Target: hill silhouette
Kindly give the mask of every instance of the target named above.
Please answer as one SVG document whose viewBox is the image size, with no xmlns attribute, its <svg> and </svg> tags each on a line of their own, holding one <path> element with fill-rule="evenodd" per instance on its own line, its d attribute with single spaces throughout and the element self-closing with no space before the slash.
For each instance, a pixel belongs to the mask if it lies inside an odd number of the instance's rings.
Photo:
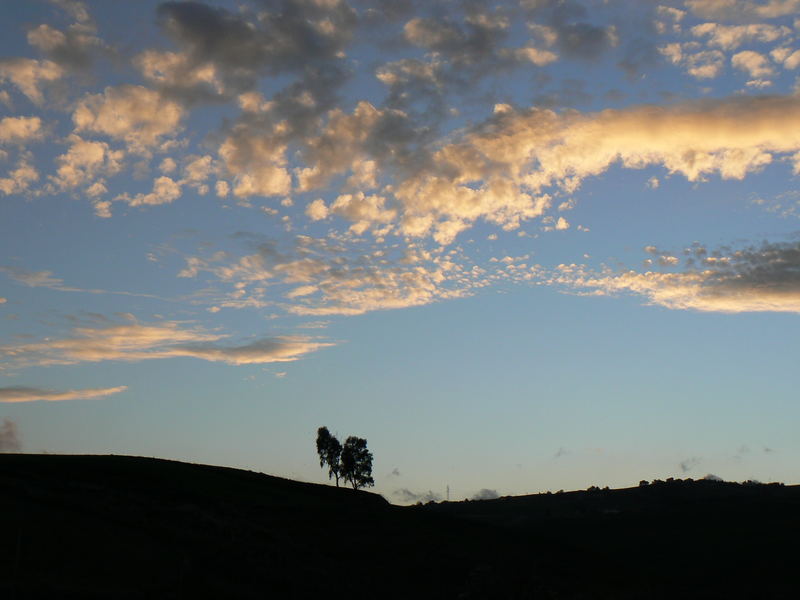
<svg viewBox="0 0 800 600">
<path fill-rule="evenodd" d="M 620 490 L 593 490 L 408 507 L 393 506 L 376 494 L 288 480 L 247 471 L 157 459 L 121 456 L 0 455 L 0 598 L 40 598 L 535 598 L 564 599 L 593 598 L 795 598 L 798 580 L 796 554 L 800 529 L 800 486 L 746 485 L 708 481 L 671 481 Z"/>
</svg>

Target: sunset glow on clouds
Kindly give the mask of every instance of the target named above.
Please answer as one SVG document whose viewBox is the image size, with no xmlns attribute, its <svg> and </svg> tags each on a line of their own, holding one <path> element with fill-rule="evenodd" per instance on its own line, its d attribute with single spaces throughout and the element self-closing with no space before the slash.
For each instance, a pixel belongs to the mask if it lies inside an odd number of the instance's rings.
<svg viewBox="0 0 800 600">
<path fill-rule="evenodd" d="M 583 377 L 619 368 L 611 353 L 604 371 L 591 358 L 566 355 L 584 314 L 621 327 L 635 313 L 666 346 L 680 343 L 677 323 L 690 318 L 709 328 L 718 316 L 750 338 L 757 319 L 780 319 L 790 333 L 800 310 L 800 197 L 795 188 L 800 169 L 800 3 L 788 0 L 676 0 L 659 3 L 588 0 L 428 3 L 369 0 L 274 0 L 134 3 L 54 0 L 3 7 L 8 36 L 0 45 L 0 193 L 3 250 L 0 265 L 0 396 L 25 440 L 59 451 L 154 453 L 158 443 L 109 448 L 90 434 L 73 444 L 44 426 L 39 401 L 63 401 L 75 411 L 149 398 L 143 421 L 154 423 L 171 398 L 203 397 L 198 406 L 230 405 L 230 425 L 268 421 L 271 454 L 292 454 L 320 424 L 350 430 L 350 420 L 386 444 L 381 457 L 387 474 L 409 460 L 400 489 L 430 490 L 446 476 L 467 497 L 482 489 L 580 486 L 591 471 L 622 484 L 668 471 L 671 452 L 707 453 L 717 473 L 728 442 L 720 432 L 710 444 L 687 433 L 675 447 L 651 447 L 643 467 L 637 450 L 617 448 L 615 461 L 554 471 L 544 460 L 561 447 L 602 445 L 603 440 L 578 441 L 572 405 Z M 419 402 L 418 414 L 442 405 L 441 422 L 471 405 L 462 427 L 479 437 L 496 420 L 536 421 L 546 409 L 509 400 L 519 394 L 539 399 L 566 363 L 576 370 L 551 402 L 565 440 L 534 436 L 521 458 L 499 440 L 483 468 L 501 480 L 472 480 L 444 456 L 434 467 L 392 438 L 394 403 Z M 239 453 L 193 445 L 213 418 L 203 411 L 161 451 L 180 458 L 257 465 L 286 476 L 315 479 L 314 460 L 262 460 L 255 442 Z M 407 399 L 408 381 L 426 382 L 428 389 L 460 389 L 461 368 L 472 358 L 497 389 L 483 405 L 473 384 L 459 401 L 447 395 Z M 517 357 L 528 356 L 544 372 L 520 382 L 510 375 Z M 506 464 L 536 465 L 537 485 L 519 483 Z M 458 447 L 458 424 L 419 432 Z M 505 338 L 526 330 L 530 346 L 486 341 L 505 329 Z M 641 374 L 640 393 L 661 376 L 655 363 Z M 708 402 L 709 415 L 724 396 L 737 393 L 725 386 Z M 470 355 L 456 339 L 473 332 Z M 793 376 L 785 373 L 778 389 L 792 390 Z M 376 478 L 380 491 L 390 494 L 393 483 Z M 613 385 L 598 394 L 612 406 Z M 738 420 L 731 436 L 750 435 Z M 607 439 L 620 439 L 610 424 Z"/>
</svg>

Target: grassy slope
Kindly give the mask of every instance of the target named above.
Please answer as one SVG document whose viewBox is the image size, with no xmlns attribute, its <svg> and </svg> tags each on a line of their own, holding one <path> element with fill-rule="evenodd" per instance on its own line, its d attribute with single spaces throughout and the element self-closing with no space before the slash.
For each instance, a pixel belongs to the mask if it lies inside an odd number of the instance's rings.
<svg viewBox="0 0 800 600">
<path fill-rule="evenodd" d="M 410 508 L 393 507 L 375 494 L 297 482 L 239 470 L 135 457 L 111 456 L 0 455 L 0 598 L 304 598 L 308 597 L 435 598 L 794 598 L 800 518 L 800 487 L 746 486 L 706 483 L 674 483 L 633 489 L 530 496 L 480 502 L 448 503 Z"/>
</svg>

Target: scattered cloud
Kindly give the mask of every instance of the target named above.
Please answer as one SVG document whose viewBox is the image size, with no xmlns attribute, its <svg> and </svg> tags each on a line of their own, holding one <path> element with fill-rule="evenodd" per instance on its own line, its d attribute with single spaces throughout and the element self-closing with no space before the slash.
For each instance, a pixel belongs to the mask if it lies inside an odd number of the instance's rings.
<svg viewBox="0 0 800 600">
<path fill-rule="evenodd" d="M 686 473 L 692 470 L 702 462 L 700 458 L 693 456 L 681 461 L 679 464 L 679 467 L 682 473 Z"/>
<path fill-rule="evenodd" d="M 723 21 L 757 21 L 791 15 L 800 11 L 800 0 L 686 0 L 685 5 L 696 16 L 707 19 L 717 19 Z"/>
<path fill-rule="evenodd" d="M 752 78 L 756 78 L 769 77 L 775 73 L 767 56 L 754 51 L 747 50 L 734 54 L 730 60 L 734 68 L 744 71 Z"/>
<path fill-rule="evenodd" d="M 30 141 L 41 139 L 43 136 L 43 126 L 40 117 L 4 117 L 0 122 L 0 143 L 5 144 L 23 144 Z"/>
<path fill-rule="evenodd" d="M 800 243 L 765 243 L 760 246 L 753 246 L 735 250 L 728 248 L 711 251 L 700 245 L 688 249 L 683 271 L 675 272 L 649 271 L 644 272 L 628 271 L 615 272 L 607 268 L 600 271 L 593 271 L 582 265 L 562 265 L 546 276 L 546 282 L 594 294 L 602 295 L 628 292 L 643 296 L 651 303 L 669 308 L 731 313 L 760 311 L 767 312 L 800 312 Z M 662 266 L 674 266 L 678 260 L 661 261 Z"/>
<path fill-rule="evenodd" d="M 165 136 L 171 136 L 177 132 L 185 113 L 184 108 L 178 103 L 166 97 L 157 91 L 142 86 L 126 84 L 114 87 L 107 87 L 102 94 L 87 94 L 78 104 L 73 113 L 73 120 L 76 132 L 87 132 L 104 135 L 116 140 L 124 140 L 132 152 L 143 152 L 159 143 Z"/>
<path fill-rule="evenodd" d="M 37 401 L 46 401 L 50 402 L 102 398 L 128 390 L 128 386 L 122 386 L 107 388 L 79 389 L 73 390 L 61 391 L 21 386 L 13 386 L 11 387 L 0 387 L 0 403 L 19 403 Z"/>
<path fill-rule="evenodd" d="M 53 62 L 48 60 L 39 60 L 24 58 L 2 58 L 0 62 L 0 82 L 8 80 L 13 84 L 35 105 L 42 105 L 44 101 L 44 94 L 42 88 L 62 78 L 64 74 L 63 69 Z"/>
</svg>

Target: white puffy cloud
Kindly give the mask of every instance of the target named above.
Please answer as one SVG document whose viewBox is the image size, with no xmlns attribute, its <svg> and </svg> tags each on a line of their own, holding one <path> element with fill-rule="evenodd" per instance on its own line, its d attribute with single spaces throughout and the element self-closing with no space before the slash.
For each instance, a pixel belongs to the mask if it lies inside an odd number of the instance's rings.
<svg viewBox="0 0 800 600">
<path fill-rule="evenodd" d="M 386 198 L 376 195 L 365 195 L 362 191 L 354 194 L 346 194 L 338 196 L 330 206 L 329 212 L 353 222 L 349 229 L 357 234 L 361 234 L 375 224 L 380 224 L 384 225 L 390 223 L 396 219 L 397 211 L 393 209 L 385 208 Z"/>
<path fill-rule="evenodd" d="M 41 105 L 45 99 L 41 89 L 42 85 L 58 80 L 63 76 L 64 72 L 62 68 L 54 62 L 47 60 L 39 60 L 23 58 L 0 59 L 0 81 L 9 80 L 32 102 L 37 105 Z"/>
<path fill-rule="evenodd" d="M 252 196 L 277 196 L 286 195 L 291 192 L 291 177 L 287 169 L 287 161 L 285 155 L 287 145 L 276 135 L 248 127 L 246 123 L 239 123 L 220 146 L 218 152 L 223 165 L 228 174 L 234 178 L 233 193 L 236 197 L 245 198 Z"/>
<path fill-rule="evenodd" d="M 89 94 L 81 100 L 73 113 L 73 121 L 77 131 L 85 131 L 107 135 L 114 139 L 125 140 L 133 151 L 142 151 L 159 143 L 163 137 L 176 134 L 185 112 L 180 104 L 165 97 L 157 91 L 136 85 L 122 85 L 115 87 L 107 87 L 102 94 Z"/>
<path fill-rule="evenodd" d="M 699 80 L 713 79 L 720 75 L 724 68 L 725 56 L 720 50 L 699 50 L 696 41 L 683 44 L 677 43 L 670 43 L 659 48 L 659 52 L 671 61 L 675 65 L 684 67 L 689 75 Z"/>
<path fill-rule="evenodd" d="M 41 119 L 38 117 L 21 117 L 4 117 L 0 122 L 0 143 L 24 144 L 26 142 L 41 139 L 44 133 Z"/>
<path fill-rule="evenodd" d="M 788 27 L 763 24 L 738 25 L 728 26 L 717 23 L 704 23 L 691 28 L 691 33 L 697 38 L 707 38 L 709 44 L 727 51 L 734 50 L 744 43 L 760 42 L 765 43 L 773 42 L 784 37 L 791 35 L 791 31 Z"/>
<path fill-rule="evenodd" d="M 316 199 L 308 204 L 304 213 L 313 221 L 317 221 L 325 219 L 329 216 L 329 210 L 323 199 Z"/>
<path fill-rule="evenodd" d="M 160 176 L 153 181 L 153 188 L 151 192 L 147 193 L 140 193 L 132 196 L 126 193 L 117 196 L 113 200 L 125 202 L 131 206 L 151 206 L 171 203 L 181 196 L 181 188 L 179 184 L 172 179 L 166 176 Z"/>
<path fill-rule="evenodd" d="M 368 102 L 361 100 L 351 114 L 347 114 L 340 110 L 331 111 L 326 127 L 321 134 L 304 141 L 304 156 L 306 163 L 312 165 L 297 171 L 298 191 L 306 191 L 323 186 L 335 175 L 351 169 L 363 159 L 366 151 L 365 147 L 371 139 L 377 127 L 393 116 L 402 119 L 404 115 L 398 111 L 378 109 Z"/>
<path fill-rule="evenodd" d="M 733 67 L 746 72 L 750 77 L 755 78 L 770 77 L 774 72 L 771 64 L 766 56 L 757 52 L 748 50 L 734 54 L 731 59 Z"/>
<path fill-rule="evenodd" d="M 800 50 L 793 50 L 792 48 L 784 47 L 773 49 L 770 53 L 771 58 L 776 62 L 782 65 L 784 68 L 792 70 L 800 66 Z"/>
<path fill-rule="evenodd" d="M 800 11 L 800 0 L 686 0 L 685 5 L 696 16 L 707 19 L 730 20 L 758 20 L 776 18 L 791 15 Z"/>
<path fill-rule="evenodd" d="M 37 401 L 46 401 L 50 402 L 102 398 L 128 390 L 128 386 L 122 386 L 107 388 L 101 388 L 79 389 L 61 391 L 21 386 L 12 386 L 10 387 L 0 387 L 0 403 L 19 403 Z"/>
<path fill-rule="evenodd" d="M 15 168 L 9 171 L 6 177 L 0 177 L 0 192 L 6 195 L 19 194 L 27 192 L 30 188 L 31 184 L 39 180 L 39 173 L 35 167 L 30 162 L 29 157 L 23 156 L 18 162 Z"/>
<path fill-rule="evenodd" d="M 72 134 L 68 138 L 70 146 L 67 152 L 57 157 L 56 162 L 58 166 L 56 174 L 52 179 L 62 190 L 86 184 L 98 185 L 105 189 L 102 183 L 94 180 L 100 176 L 110 176 L 119 172 L 122 166 L 122 160 L 125 153 L 121 150 L 112 150 L 106 142 L 85 140 L 76 134 Z M 94 187 L 89 196 L 96 196 L 100 191 L 100 187 Z"/>
</svg>

